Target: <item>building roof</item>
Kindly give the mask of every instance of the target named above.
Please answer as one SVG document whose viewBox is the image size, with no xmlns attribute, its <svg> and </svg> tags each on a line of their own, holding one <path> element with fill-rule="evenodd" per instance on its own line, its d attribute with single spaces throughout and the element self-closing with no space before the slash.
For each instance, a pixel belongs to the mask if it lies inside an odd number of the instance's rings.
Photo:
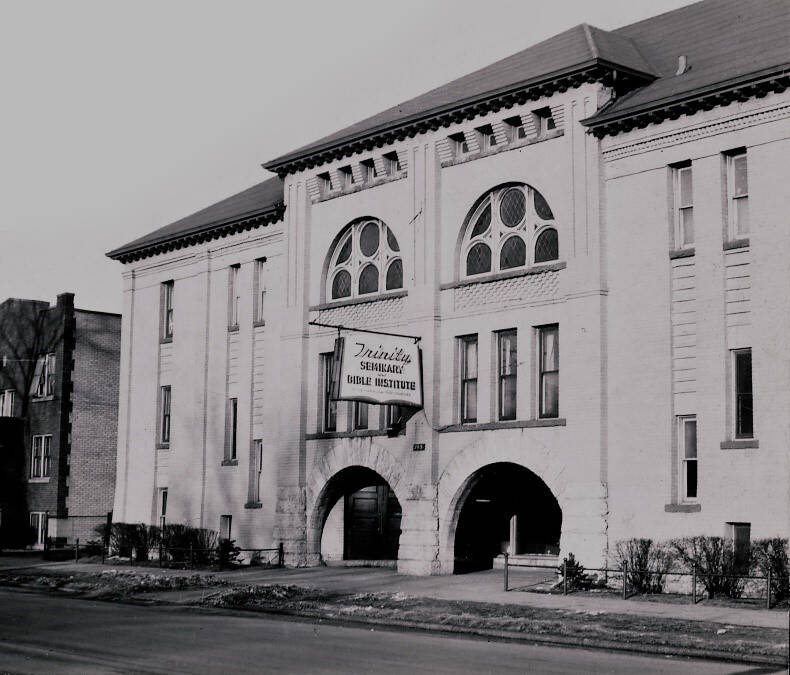
<svg viewBox="0 0 790 675">
<path fill-rule="evenodd" d="M 243 229 L 267 225 L 280 219 L 284 211 L 283 194 L 283 181 L 277 177 L 273 177 L 181 219 L 154 231 L 107 253 L 108 257 L 125 262 L 204 241 L 224 236 Z"/>
</svg>

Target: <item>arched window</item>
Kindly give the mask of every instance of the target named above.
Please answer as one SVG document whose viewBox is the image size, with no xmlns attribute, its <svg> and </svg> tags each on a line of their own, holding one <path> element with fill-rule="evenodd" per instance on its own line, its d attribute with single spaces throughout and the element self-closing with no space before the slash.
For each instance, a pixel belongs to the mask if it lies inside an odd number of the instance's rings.
<svg viewBox="0 0 790 675">
<path fill-rule="evenodd" d="M 479 200 L 468 218 L 461 251 L 461 264 L 462 276 L 467 277 L 516 269 L 557 260 L 559 256 L 558 235 L 553 213 L 548 203 L 538 191 L 525 184 L 509 184 L 492 190 Z"/>
<path fill-rule="evenodd" d="M 392 231 L 379 219 L 365 218 L 350 224 L 341 232 L 331 253 L 326 282 L 328 300 L 339 300 L 370 295 L 388 291 L 399 290 L 403 287 L 403 269 L 399 245 Z"/>
</svg>

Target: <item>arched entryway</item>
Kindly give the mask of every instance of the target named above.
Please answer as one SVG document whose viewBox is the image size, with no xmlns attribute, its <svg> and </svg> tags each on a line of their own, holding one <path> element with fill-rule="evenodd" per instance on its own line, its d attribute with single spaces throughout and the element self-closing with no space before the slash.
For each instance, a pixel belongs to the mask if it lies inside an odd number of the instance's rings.
<svg viewBox="0 0 790 675">
<path fill-rule="evenodd" d="M 458 573 L 491 568 L 495 558 L 507 550 L 512 555 L 526 555 L 531 554 L 553 556 L 559 554 L 562 512 L 555 496 L 538 476 L 521 465 L 507 462 L 501 462 L 487 465 L 474 472 L 462 485 L 454 515 L 454 571 Z"/>
<path fill-rule="evenodd" d="M 361 466 L 352 466 L 342 469 L 330 478 L 321 492 L 315 516 L 320 537 L 320 551 L 322 559 L 326 562 L 348 561 L 378 563 L 397 560 L 400 534 L 401 506 L 394 491 L 383 477 L 371 469 Z"/>
</svg>

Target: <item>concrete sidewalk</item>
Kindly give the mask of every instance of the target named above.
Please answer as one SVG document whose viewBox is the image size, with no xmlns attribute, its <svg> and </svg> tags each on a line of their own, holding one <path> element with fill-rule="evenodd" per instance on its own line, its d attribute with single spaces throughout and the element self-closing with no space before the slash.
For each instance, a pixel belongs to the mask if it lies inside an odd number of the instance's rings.
<svg viewBox="0 0 790 675">
<path fill-rule="evenodd" d="M 718 606 L 703 600 L 693 605 L 690 598 L 675 602 L 646 601 L 635 598 L 624 600 L 608 593 L 599 595 L 593 593 L 557 595 L 519 590 L 503 591 L 503 571 L 495 570 L 462 575 L 420 577 L 399 575 L 392 569 L 331 567 L 270 569 L 253 567 L 219 572 L 201 571 L 196 573 L 224 578 L 235 584 L 288 584 L 343 593 L 401 593 L 407 596 L 540 607 L 591 613 L 603 613 L 715 622 L 725 624 L 782 629 L 788 627 L 788 611 L 779 609 L 765 610 L 752 606 L 732 607 Z M 64 562 L 44 564 L 48 571 L 67 573 L 87 573 L 113 569 L 155 574 L 176 575 L 191 574 L 190 570 L 170 570 L 152 567 Z M 552 570 L 511 570 L 510 589 L 525 588 L 551 578 Z M 164 600 L 177 604 L 188 603 L 206 594 L 207 590 L 188 590 L 145 594 L 148 598 Z M 32 574 L 39 566 L 27 568 Z"/>
</svg>

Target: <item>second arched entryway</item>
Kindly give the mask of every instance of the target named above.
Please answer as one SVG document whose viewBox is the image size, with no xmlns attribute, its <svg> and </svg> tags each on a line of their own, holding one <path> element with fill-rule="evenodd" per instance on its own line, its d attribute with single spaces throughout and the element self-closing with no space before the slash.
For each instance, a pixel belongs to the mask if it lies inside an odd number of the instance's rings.
<svg viewBox="0 0 790 675">
<path fill-rule="evenodd" d="M 458 496 L 454 516 L 454 571 L 458 573 L 491 568 L 496 557 L 507 551 L 512 555 L 532 554 L 554 556 L 559 553 L 562 513 L 557 500 L 547 486 L 537 475 L 520 465 L 507 462 L 486 465 L 474 472 L 464 483 Z"/>
</svg>

